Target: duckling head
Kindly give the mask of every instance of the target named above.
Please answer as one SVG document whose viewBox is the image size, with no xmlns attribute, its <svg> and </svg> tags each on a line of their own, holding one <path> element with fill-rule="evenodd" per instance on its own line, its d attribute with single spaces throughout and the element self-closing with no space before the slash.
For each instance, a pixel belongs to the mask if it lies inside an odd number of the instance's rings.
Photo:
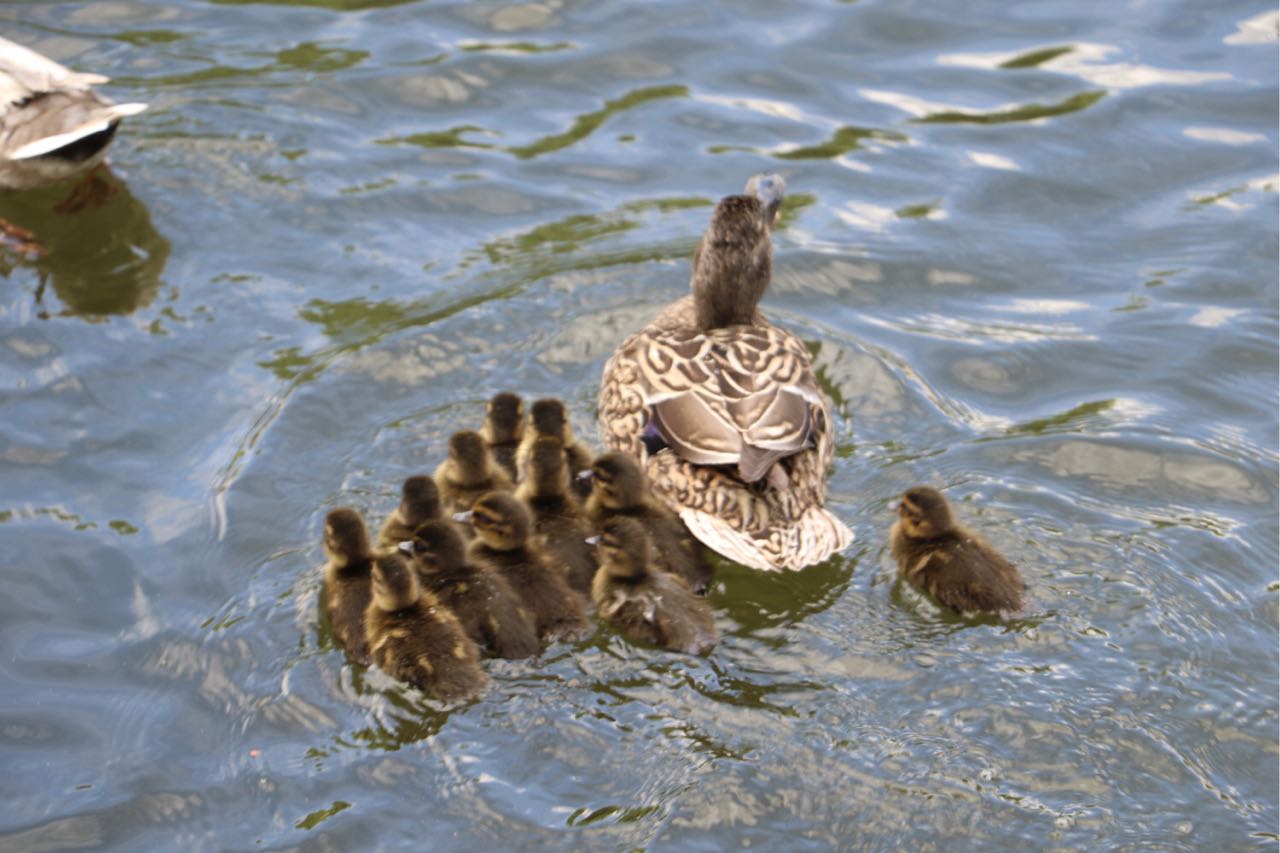
<svg viewBox="0 0 1280 853">
<path fill-rule="evenodd" d="M 557 438 L 543 435 L 534 442 L 528 461 L 525 474 L 526 480 L 530 485 L 533 496 L 546 499 L 561 497 L 567 493 L 569 482 L 569 470 L 566 462 L 563 443 Z"/>
<path fill-rule="evenodd" d="M 481 434 L 471 429 L 454 433 L 450 438 L 448 454 L 452 470 L 452 479 L 461 485 L 468 485 L 483 482 L 492 476 L 491 460 L 488 449 Z"/>
<path fill-rule="evenodd" d="M 416 530 L 413 545 L 413 553 L 428 569 L 436 571 L 451 571 L 461 567 L 465 562 L 466 543 L 454 523 L 441 519 L 427 521 Z"/>
<path fill-rule="evenodd" d="M 626 509 L 637 506 L 643 502 L 647 488 L 645 477 L 637 462 L 631 457 L 621 452 L 615 451 L 600 455 L 593 463 L 591 470 L 592 491 L 601 505 L 610 510 Z"/>
<path fill-rule="evenodd" d="M 554 398 L 544 398 L 534 402 L 530 411 L 530 417 L 531 423 L 537 435 L 555 437 L 568 444 L 572 439 L 572 435 L 568 421 L 566 409 L 562 401 Z"/>
<path fill-rule="evenodd" d="M 509 444 L 518 442 L 524 433 L 525 417 L 523 402 L 519 396 L 511 392 L 499 392 L 487 404 L 485 427 L 485 437 L 490 444 Z"/>
<path fill-rule="evenodd" d="M 772 277 L 772 228 L 785 191 L 785 184 L 777 176 L 758 176 L 748 183 L 748 194 L 729 196 L 720 201 L 695 253 L 691 286 L 698 326 L 705 330 L 752 323 L 759 302 Z"/>
<path fill-rule="evenodd" d="M 362 518 L 356 510 L 350 507 L 339 507 L 329 512 L 325 518 L 324 543 L 326 552 L 331 559 L 342 564 L 365 557 L 371 553 L 369 534 Z"/>
<path fill-rule="evenodd" d="M 416 574 L 402 557 L 396 554 L 390 554 L 379 557 L 374 566 L 372 574 L 372 593 L 374 601 L 380 609 L 390 612 L 401 610 L 409 607 L 419 599 L 420 590 Z"/>
<path fill-rule="evenodd" d="M 642 578 L 648 573 L 650 545 L 644 527 L 635 519 L 624 517 L 614 517 L 605 522 L 599 539 L 598 548 L 601 564 L 611 577 L 624 580 Z"/>
<path fill-rule="evenodd" d="M 911 539 L 929 539 L 946 534 L 955 527 L 948 502 L 941 492 L 934 488 L 926 486 L 917 486 L 906 490 L 898 507 L 898 511 L 903 531 Z"/>
<path fill-rule="evenodd" d="M 402 488 L 402 499 L 400 510 L 403 522 L 413 528 L 430 519 L 440 518 L 441 507 L 438 489 L 433 479 L 424 475 L 416 475 L 405 479 Z"/>
<path fill-rule="evenodd" d="M 472 507 L 470 520 L 479 538 L 488 546 L 500 551 L 517 549 L 524 545 L 528 539 L 531 524 L 530 515 L 522 502 L 509 492 L 493 491 L 481 496 Z"/>
</svg>

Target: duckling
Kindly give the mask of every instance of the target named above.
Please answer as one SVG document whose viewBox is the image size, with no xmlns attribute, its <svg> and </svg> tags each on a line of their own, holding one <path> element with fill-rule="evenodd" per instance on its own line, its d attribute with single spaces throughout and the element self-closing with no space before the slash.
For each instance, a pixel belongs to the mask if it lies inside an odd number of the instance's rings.
<svg viewBox="0 0 1280 853">
<path fill-rule="evenodd" d="M 850 545 L 853 532 L 824 507 L 825 478 L 835 448 L 829 402 L 814 374 L 809 351 L 798 337 L 771 324 L 757 308 L 772 273 L 772 231 L 786 188 L 778 175 L 752 177 L 743 193 L 720 200 L 692 260 L 691 294 L 666 307 L 651 323 L 623 342 L 605 365 L 597 408 L 604 444 L 639 461 L 658 496 L 678 513 L 693 535 L 715 551 L 742 564 L 764 570 L 800 570 Z"/>
<path fill-rule="evenodd" d="M 390 554 L 377 558 L 372 575 L 373 598 L 366 611 L 366 626 L 372 658 L 390 676 L 411 683 L 438 698 L 447 701 L 473 699 L 484 690 L 488 680 L 480 666 L 477 648 L 467 636 L 457 618 L 431 593 L 421 589 L 416 574 L 399 554 Z"/>
<path fill-rule="evenodd" d="M 534 441 L 539 437 L 547 436 L 559 439 L 563 446 L 571 478 L 590 467 L 593 453 L 577 440 L 571 428 L 563 402 L 553 398 L 544 398 L 534 402 L 531 408 L 529 428 L 525 431 L 516 455 L 516 463 L 520 478 L 524 477 Z M 583 497 L 589 489 L 589 484 L 585 484 Z M 575 487 L 579 481 L 574 480 Z"/>
<path fill-rule="evenodd" d="M 719 640 L 711 609 L 706 600 L 693 594 L 681 578 L 660 570 L 653 561 L 647 534 L 643 526 L 635 518 L 615 517 L 605 523 L 599 542 L 602 565 L 593 583 L 592 598 L 599 614 L 630 639 L 651 643 L 673 651 L 699 654 L 712 648 Z"/>
<path fill-rule="evenodd" d="M 414 556 L 412 563 L 424 588 L 431 592 L 454 613 L 471 639 L 500 657 L 516 659 L 532 657 L 539 652 L 539 642 L 532 620 L 504 578 L 484 565 L 466 561 L 466 541 L 453 522 L 439 519 L 425 522 L 418 528 L 414 540 L 400 544 L 403 551 L 406 545 Z"/>
<path fill-rule="evenodd" d="M 891 551 L 898 563 L 900 575 L 913 586 L 925 592 L 950 609 L 960 613 L 977 611 L 998 615 L 1014 614 L 1023 607 L 1025 586 L 1016 567 L 999 554 L 985 539 L 954 521 L 947 499 L 938 490 L 927 486 L 917 486 L 906 491 L 898 507 L 898 516 L 890 531 Z"/>
<path fill-rule="evenodd" d="M 585 540 L 593 533 L 576 495 L 569 491 L 569 475 L 563 444 L 556 438 L 544 436 L 535 440 L 527 460 L 526 475 L 514 494 L 525 503 L 532 515 L 535 534 L 539 536 L 550 556 L 564 565 L 569 586 L 589 598 L 592 580 L 597 568 L 594 550 Z"/>
<path fill-rule="evenodd" d="M 412 540 L 418 527 L 429 520 L 441 518 L 442 513 L 438 488 L 430 476 L 416 475 L 408 478 L 402 483 L 402 500 L 396 509 L 384 522 L 378 534 L 377 542 L 378 548 L 394 550 L 400 542 Z"/>
<path fill-rule="evenodd" d="M 31 50 L 0 37 L 0 189 L 27 189 L 50 184 L 87 172 L 101 162 L 122 118 L 140 113 L 148 106 L 142 103 L 117 104 L 91 89 L 109 79 L 99 74 L 75 72 Z"/>
<path fill-rule="evenodd" d="M 701 545 L 692 537 L 676 514 L 651 495 L 644 473 L 637 462 L 625 453 L 614 451 L 598 456 L 590 470 L 591 495 L 587 502 L 586 513 L 597 530 L 609 519 L 622 516 L 634 518 L 643 524 L 654 546 L 656 562 L 660 568 L 681 577 L 696 594 L 706 594 L 712 579 L 712 566 L 705 556 Z"/>
<path fill-rule="evenodd" d="M 512 482 L 501 469 L 495 466 L 483 439 L 479 432 L 466 430 L 454 433 L 450 438 L 448 456 L 435 471 L 434 476 L 444 511 L 450 514 L 469 510 L 478 497 L 492 490 L 510 491 L 514 487 Z"/>
<path fill-rule="evenodd" d="M 352 659 L 363 664 L 369 664 L 370 657 L 364 622 L 365 611 L 371 599 L 371 572 L 374 558 L 364 521 L 354 508 L 341 507 L 329 511 L 325 520 L 323 539 L 328 561 L 323 570 L 327 617 L 334 636 Z"/>
<path fill-rule="evenodd" d="M 563 574 L 554 567 L 546 556 L 530 539 L 531 520 L 528 510 L 514 495 L 504 492 L 489 492 L 477 500 L 471 512 L 454 516 L 459 521 L 470 520 L 478 537 L 471 543 L 469 555 L 472 559 L 492 565 L 508 582 L 533 618 L 538 635 L 544 639 L 574 639 L 584 634 L 588 628 L 585 607 L 581 597 L 570 588 Z"/>
<path fill-rule="evenodd" d="M 501 392 L 493 397 L 487 405 L 486 418 L 480 431 L 495 462 L 508 476 L 514 482 L 517 477 L 515 459 L 516 451 L 525 431 L 525 416 L 523 402 L 519 396 L 510 392 Z"/>
</svg>

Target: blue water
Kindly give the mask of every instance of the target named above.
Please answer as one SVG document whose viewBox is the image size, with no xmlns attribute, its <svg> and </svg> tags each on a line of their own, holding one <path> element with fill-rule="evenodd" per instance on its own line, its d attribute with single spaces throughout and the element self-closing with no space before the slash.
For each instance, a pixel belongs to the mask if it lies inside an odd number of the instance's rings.
<svg viewBox="0 0 1280 853">
<path fill-rule="evenodd" d="M 0 216 L 35 231 L 46 255 L 0 254 L 0 849 L 736 849 L 1275 849 L 1280 815 L 1278 724 L 1277 11 L 1265 2 L 887 2 L 703 3 L 102 0 L 0 4 L 3 33 L 76 68 L 111 75 L 110 96 L 152 104 L 114 142 L 108 197 L 84 210 L 58 212 L 67 187 L 0 198 Z M 592 438 L 600 367 L 619 341 L 688 288 L 688 258 L 715 201 L 767 169 L 790 185 L 765 312 L 806 341 L 840 418 L 829 503 L 858 537 L 840 559 L 785 577 L 724 566 L 711 596 L 724 641 L 705 659 L 633 647 L 603 629 L 582 644 L 553 646 L 537 663 L 488 662 L 492 685 L 483 701 L 453 710 L 345 660 L 319 626 L 320 519 L 333 505 L 354 504 L 375 522 L 394 505 L 403 476 L 435 468 L 451 431 L 476 424 L 495 390 L 564 397 L 579 432 Z M 1038 609 L 1012 624 L 958 620 L 898 584 L 885 544 L 896 495 L 919 481 L 945 487 L 961 515 L 1022 567 Z"/>
</svg>

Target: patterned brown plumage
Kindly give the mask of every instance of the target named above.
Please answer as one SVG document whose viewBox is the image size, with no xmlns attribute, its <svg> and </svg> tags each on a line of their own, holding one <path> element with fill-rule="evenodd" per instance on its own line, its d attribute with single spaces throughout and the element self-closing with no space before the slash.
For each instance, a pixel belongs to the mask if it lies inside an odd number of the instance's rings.
<svg viewBox="0 0 1280 853">
<path fill-rule="evenodd" d="M 599 416 L 604 444 L 642 461 L 653 491 L 677 511 L 694 536 L 725 556 L 756 569 L 797 570 L 820 561 L 852 542 L 852 532 L 824 508 L 825 476 L 835 447 L 828 401 L 815 380 L 808 351 L 795 336 L 770 324 L 756 308 L 772 274 L 771 226 L 783 193 L 781 178 L 752 178 L 746 194 L 721 200 L 695 255 L 691 294 L 668 307 L 652 323 L 623 342 L 605 366 L 599 400 Z"/>
</svg>

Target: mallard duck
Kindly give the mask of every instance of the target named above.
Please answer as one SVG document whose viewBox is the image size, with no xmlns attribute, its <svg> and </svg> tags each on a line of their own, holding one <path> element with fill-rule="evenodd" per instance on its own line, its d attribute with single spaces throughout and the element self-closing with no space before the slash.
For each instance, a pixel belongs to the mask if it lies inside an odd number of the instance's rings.
<svg viewBox="0 0 1280 853">
<path fill-rule="evenodd" d="M 539 636 L 545 640 L 574 639 L 587 632 L 588 624 L 583 599 L 570 588 L 564 576 L 530 538 L 531 519 L 528 510 L 514 495 L 506 492 L 489 492 L 477 500 L 471 511 L 458 514 L 454 520 L 469 521 L 474 527 L 477 536 L 470 546 L 469 557 L 493 566 L 510 584 L 519 600 L 532 616 Z"/>
<path fill-rule="evenodd" d="M 366 629 L 373 661 L 392 678 L 409 682 L 436 697 L 447 701 L 473 699 L 483 692 L 488 680 L 480 666 L 476 645 L 466 635 L 458 619 L 429 592 L 421 589 L 416 574 L 399 554 L 390 554 L 377 558 L 372 575 L 373 598 L 366 611 Z"/>
<path fill-rule="evenodd" d="M 705 557 L 701 545 L 689 532 L 676 514 L 652 495 L 643 472 L 635 460 L 624 453 L 613 451 L 598 456 L 591 466 L 589 480 L 592 490 L 586 506 L 587 515 L 596 530 L 601 530 L 608 519 L 616 517 L 631 517 L 642 523 L 654 548 L 654 558 L 660 568 L 681 577 L 696 594 L 706 594 L 712 579 L 712 565 Z"/>
<path fill-rule="evenodd" d="M 371 572 L 374 559 L 365 523 L 357 511 L 349 507 L 340 507 L 329 512 L 325 519 L 323 541 L 328 561 L 323 570 L 327 617 L 334 637 L 352 659 L 365 664 L 369 662 L 369 650 L 364 623 L 365 611 L 371 599 Z"/>
<path fill-rule="evenodd" d="M 665 308 L 654 321 L 622 343 L 605 366 L 599 398 L 599 419 L 605 444 L 642 462 L 653 490 L 678 513 L 693 534 L 712 549 L 744 565 L 767 570 L 800 569 L 824 559 L 852 542 L 852 531 L 824 507 L 825 477 L 835 447 L 828 402 L 815 379 L 808 350 L 793 334 L 773 326 L 756 308 L 772 277 L 771 232 L 786 186 L 778 176 L 755 176 L 743 194 L 722 198 L 694 255 L 691 294 Z"/>
<path fill-rule="evenodd" d="M 647 535 L 643 526 L 634 518 L 616 517 L 607 521 L 599 538 L 601 566 L 593 584 L 592 599 L 599 614 L 630 639 L 651 643 L 675 651 L 697 654 L 707 651 L 719 641 L 712 612 L 706 600 L 693 594 L 681 578 L 660 570 L 653 561 Z"/>
<path fill-rule="evenodd" d="M 417 528 L 414 539 L 399 546 L 413 555 L 412 564 L 417 571 L 420 583 L 454 613 L 472 640 L 500 657 L 517 659 L 535 656 L 539 650 L 538 638 L 531 619 L 504 578 L 484 565 L 466 561 L 466 541 L 453 522 L 440 519 L 426 522 Z"/>
<path fill-rule="evenodd" d="M 525 431 L 525 416 L 523 402 L 519 396 L 510 392 L 499 392 L 488 402 L 485 421 L 480 431 L 494 460 L 514 482 L 517 477 L 515 459 L 516 451 Z"/>
<path fill-rule="evenodd" d="M 571 478 L 590 467 L 592 453 L 575 436 L 569 423 L 566 409 L 562 401 L 554 398 L 544 398 L 534 402 L 530 411 L 529 426 L 526 430 L 516 454 L 516 464 L 520 478 L 524 479 L 528 459 L 535 441 L 540 437 L 546 436 L 558 439 L 562 443 Z"/>
<path fill-rule="evenodd" d="M 906 491 L 898 507 L 898 519 L 890 529 L 891 551 L 898 563 L 900 575 L 913 586 L 927 593 L 948 608 L 960 613 L 981 612 L 1002 616 L 1015 613 L 1023 607 L 1025 586 L 1017 569 L 996 551 L 985 539 L 955 522 L 946 498 L 935 488 L 918 485 Z"/>
<path fill-rule="evenodd" d="M 570 478 L 563 445 L 559 439 L 545 436 L 535 441 L 526 461 L 525 476 L 514 494 L 525 503 L 532 516 L 534 533 L 539 536 L 549 554 L 564 566 L 569 585 L 585 597 L 590 595 L 591 585 L 597 566 L 594 549 L 585 541 L 593 532 L 577 496 L 569 490 Z"/>
<path fill-rule="evenodd" d="M 496 466 L 480 433 L 470 430 L 453 433 L 449 440 L 447 457 L 435 471 L 434 476 L 444 511 L 449 514 L 469 510 L 479 496 L 493 490 L 511 490 L 515 486 L 501 469 Z"/>
<path fill-rule="evenodd" d="M 142 112 L 147 104 L 139 103 L 116 104 L 91 89 L 109 79 L 99 74 L 75 72 L 31 50 L 0 37 L 0 189 L 27 189 L 50 184 L 88 171 L 101 162 L 122 118 Z"/>
<path fill-rule="evenodd" d="M 380 549 L 395 549 L 400 542 L 412 540 L 418 527 L 429 520 L 441 518 L 442 512 L 438 488 L 430 476 L 416 475 L 408 478 L 402 483 L 402 498 L 400 504 L 384 522 L 378 534 L 377 544 Z"/>
</svg>

